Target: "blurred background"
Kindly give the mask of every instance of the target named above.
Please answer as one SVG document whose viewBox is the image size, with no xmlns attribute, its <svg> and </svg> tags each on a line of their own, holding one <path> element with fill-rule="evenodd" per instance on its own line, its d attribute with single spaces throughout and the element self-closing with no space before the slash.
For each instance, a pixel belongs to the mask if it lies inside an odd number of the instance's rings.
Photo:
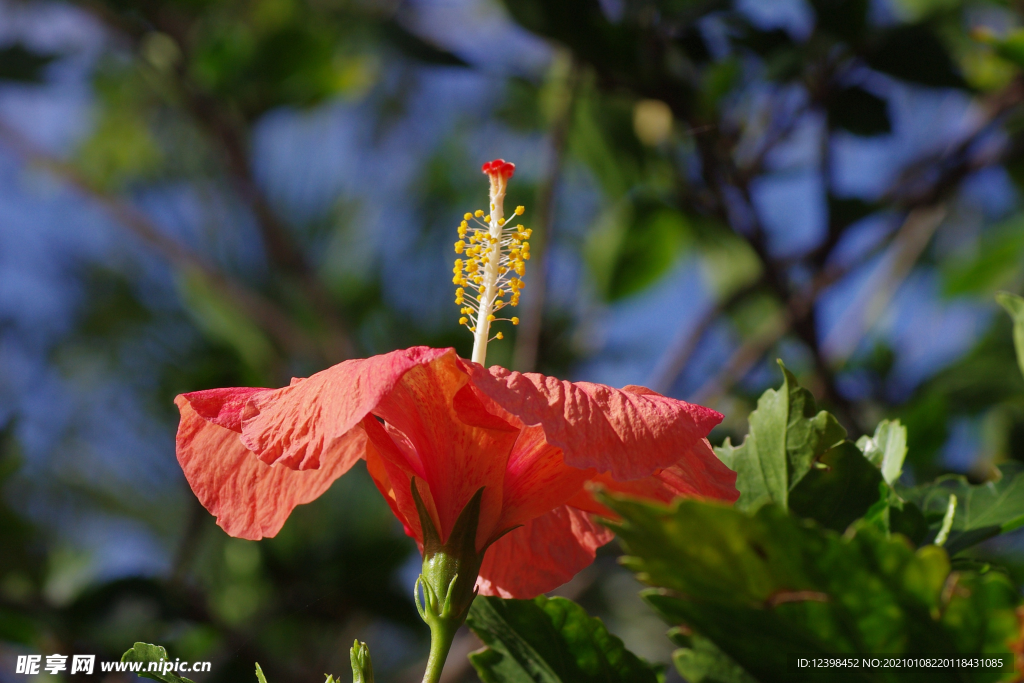
<svg viewBox="0 0 1024 683">
<path fill-rule="evenodd" d="M 277 538 L 256 543 L 227 538 L 192 495 L 174 459 L 175 394 L 218 386 L 278 386 L 343 360 L 415 345 L 472 347 L 453 300 L 450 270 L 459 216 L 487 202 L 481 163 L 499 156 L 517 163 L 509 204 L 525 204 L 534 244 L 517 326 L 489 348 L 489 360 L 507 367 L 615 385 L 636 384 L 714 407 L 727 416 L 711 440 L 742 436 L 758 394 L 782 381 L 774 360 L 780 357 L 856 437 L 893 416 L 909 426 L 908 482 L 949 471 L 984 480 L 997 462 L 1024 458 L 1024 383 L 1014 361 L 1009 320 L 993 303 L 997 289 L 1024 290 L 1024 39 L 1021 3 L 948 0 L 246 0 L 0 0 L 0 682 L 13 682 L 17 654 L 88 653 L 114 660 L 137 639 L 164 644 L 176 658 L 214 662 L 200 682 L 251 681 L 258 660 L 272 683 L 316 683 L 325 672 L 348 677 L 348 647 L 356 636 L 369 642 L 380 682 L 419 681 L 428 640 L 410 599 L 420 557 L 359 465 L 317 502 L 298 508 Z M 672 648 L 661 622 L 636 598 L 637 583 L 616 565 L 614 543 L 565 589 L 644 657 L 665 663 Z M 449 661 L 449 682 L 476 680 L 463 658 L 474 642 L 465 636 Z M 985 547 L 1012 568 L 1024 564 L 1020 535 Z"/>
</svg>

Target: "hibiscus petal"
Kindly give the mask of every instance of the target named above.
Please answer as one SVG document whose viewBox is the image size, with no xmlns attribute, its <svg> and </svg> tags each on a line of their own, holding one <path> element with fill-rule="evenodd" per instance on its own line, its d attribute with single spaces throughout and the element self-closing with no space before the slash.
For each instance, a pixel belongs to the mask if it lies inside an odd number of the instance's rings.
<svg viewBox="0 0 1024 683">
<path fill-rule="evenodd" d="M 411 368 L 430 363 L 447 354 L 454 356 L 454 350 L 414 347 L 364 359 L 346 361 L 281 389 L 254 394 L 244 407 L 242 426 L 242 442 L 266 464 L 279 463 L 295 469 L 314 469 L 318 467 L 324 453 L 333 450 L 360 421 L 376 407 Z"/>
<path fill-rule="evenodd" d="M 182 395 L 200 416 L 213 423 L 239 433 L 241 432 L 243 412 L 246 403 L 257 394 L 275 391 L 271 389 L 243 387 L 235 388 L 218 388 L 187 393 Z"/>
<path fill-rule="evenodd" d="M 565 464 L 580 469 L 594 468 L 619 480 L 639 479 L 672 465 L 699 443 L 722 418 L 721 414 L 711 409 L 663 396 L 645 388 L 633 386 L 620 390 L 603 385 L 584 382 L 573 383 L 534 373 L 523 374 L 495 366 L 485 369 L 478 364 L 462 361 L 476 387 L 525 424 L 542 426 L 548 443 L 563 450 Z"/>
<path fill-rule="evenodd" d="M 237 432 L 212 422 L 197 412 L 186 395 L 175 398 L 181 417 L 177 437 L 177 458 L 193 491 L 205 508 L 217 517 L 217 523 L 231 536 L 253 540 L 276 535 L 295 506 L 312 501 L 323 493 L 333 481 L 346 472 L 364 453 L 366 436 L 361 429 L 352 431 L 340 442 L 335 444 L 335 456 L 318 469 L 298 471 L 282 466 L 267 466 L 243 445 Z"/>
<path fill-rule="evenodd" d="M 523 427 L 509 457 L 505 474 L 502 516 L 495 530 L 501 531 L 523 523 L 565 503 L 582 490 L 583 483 L 595 475 L 594 470 L 582 470 L 567 466 L 560 449 L 546 442 L 543 430 L 539 426 Z"/>
<path fill-rule="evenodd" d="M 486 551 L 477 584 L 480 594 L 511 598 L 528 599 L 557 588 L 594 561 L 597 548 L 609 542 L 614 537 L 610 531 L 594 522 L 588 514 L 567 506 L 560 506 L 503 536 Z"/>
<path fill-rule="evenodd" d="M 409 370 L 377 406 L 374 412 L 386 422 L 386 428 L 368 423 L 366 428 L 376 449 L 388 465 L 385 469 L 405 525 L 419 530 L 418 515 L 410 493 L 410 479 L 415 475 L 423 501 L 431 513 L 442 541 L 446 541 L 464 507 L 480 488 L 484 488 L 477 534 L 477 547 L 482 548 L 490 538 L 501 511 L 503 479 L 508 458 L 518 434 L 518 428 L 487 412 L 470 393 L 461 393 L 469 379 L 454 353 Z"/>
</svg>

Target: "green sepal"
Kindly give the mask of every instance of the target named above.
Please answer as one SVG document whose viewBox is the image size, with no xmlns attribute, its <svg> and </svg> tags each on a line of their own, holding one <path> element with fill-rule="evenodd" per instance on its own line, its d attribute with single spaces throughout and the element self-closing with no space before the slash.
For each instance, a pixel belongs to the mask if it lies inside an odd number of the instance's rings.
<svg viewBox="0 0 1024 683">
<path fill-rule="evenodd" d="M 429 623 L 428 612 L 439 618 L 461 625 L 476 594 L 475 585 L 483 557 L 483 552 L 476 549 L 476 537 L 480 508 L 484 487 L 480 488 L 462 510 L 448 538 L 443 542 L 418 492 L 415 477 L 411 483 L 411 491 L 420 517 L 423 539 L 423 556 L 422 573 L 416 587 L 423 586 L 424 602 L 421 617 Z"/>
</svg>

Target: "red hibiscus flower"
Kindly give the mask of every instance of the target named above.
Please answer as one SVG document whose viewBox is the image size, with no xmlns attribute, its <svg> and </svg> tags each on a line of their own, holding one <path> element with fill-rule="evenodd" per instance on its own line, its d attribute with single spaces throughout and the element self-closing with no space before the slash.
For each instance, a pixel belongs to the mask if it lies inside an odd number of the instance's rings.
<svg viewBox="0 0 1024 683">
<path fill-rule="evenodd" d="M 593 561 L 596 548 L 610 540 L 612 534 L 592 521 L 590 512 L 602 512 L 585 485 L 594 480 L 610 489 L 666 501 L 682 494 L 736 500 L 735 475 L 716 458 L 704 437 L 721 418 L 717 412 L 635 387 L 616 389 L 596 384 L 567 382 L 537 374 L 520 374 L 498 367 L 486 368 L 458 357 L 453 349 L 414 348 L 345 362 L 280 389 L 236 388 L 192 392 L 176 398 L 182 417 L 177 438 L 177 457 L 195 494 L 229 535 L 255 540 L 278 533 L 294 506 L 314 500 L 361 458 L 407 533 L 422 545 L 425 536 L 411 491 L 413 481 L 442 543 L 448 539 L 462 510 L 482 488 L 474 546 L 485 552 L 477 585 L 483 594 L 529 598 L 558 586 Z"/>
<path fill-rule="evenodd" d="M 294 506 L 311 501 L 361 459 L 393 511 L 423 551 L 423 570 L 416 588 L 417 608 L 433 634 L 424 682 L 436 683 L 456 630 L 463 621 L 476 593 L 526 599 L 557 587 L 593 561 L 596 549 L 611 539 L 611 532 L 593 522 L 591 513 L 612 514 L 593 499 L 588 483 L 662 502 L 684 495 L 736 500 L 735 474 L 717 459 L 705 437 L 723 416 L 714 411 L 632 386 L 621 389 L 485 367 L 487 343 L 503 337 L 491 325 L 503 320 L 518 325 L 518 317 L 497 318 L 499 311 L 519 303 L 531 230 L 511 223 L 525 211 L 521 206 L 506 220 L 502 203 L 515 166 L 498 158 L 481 168 L 490 180 L 489 212 L 466 213 L 459 227 L 453 276 L 460 321 L 475 336 L 471 362 L 458 357 L 454 350 L 417 347 L 360 360 L 350 360 L 280 389 L 236 388 L 192 392 L 175 398 L 182 416 L 177 437 L 177 457 L 195 494 L 230 535 L 255 540 L 278 533 Z"/>
<path fill-rule="evenodd" d="M 254 540 L 277 533 L 295 506 L 313 500 L 361 459 L 391 508 L 424 553 L 425 575 L 436 600 L 453 590 L 456 574 L 463 574 L 455 598 L 467 609 L 475 586 L 484 594 L 526 598 L 555 588 L 593 561 L 596 548 L 609 541 L 612 534 L 592 521 L 591 513 L 611 514 L 594 501 L 586 484 L 597 481 L 607 488 L 665 502 L 684 494 L 735 501 L 735 474 L 716 458 L 705 437 L 722 418 L 717 412 L 635 387 L 620 389 L 484 367 L 486 353 L 492 324 L 503 319 L 518 325 L 518 318 L 497 318 L 496 312 L 518 304 L 531 230 L 511 223 L 525 211 L 521 206 L 506 220 L 502 202 L 515 165 L 500 159 L 482 165 L 490 183 L 489 212 L 467 213 L 458 227 L 454 276 L 461 323 L 475 335 L 472 362 L 459 358 L 452 349 L 416 348 L 345 362 L 280 389 L 236 388 L 201 391 L 177 396 L 181 416 L 176 455 L 195 494 L 230 535 Z M 439 552 L 454 563 L 441 570 L 426 570 Z"/>
</svg>

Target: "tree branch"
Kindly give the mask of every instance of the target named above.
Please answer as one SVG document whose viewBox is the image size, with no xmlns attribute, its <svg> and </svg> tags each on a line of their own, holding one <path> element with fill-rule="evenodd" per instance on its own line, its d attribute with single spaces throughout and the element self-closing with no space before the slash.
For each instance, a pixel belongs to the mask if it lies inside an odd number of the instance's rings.
<svg viewBox="0 0 1024 683">
<path fill-rule="evenodd" d="M 309 338 L 276 303 L 249 289 L 236 280 L 221 272 L 205 259 L 162 232 L 144 213 L 121 198 L 114 196 L 95 186 L 70 165 L 39 149 L 6 123 L 0 121 L 0 139 L 28 164 L 33 164 L 45 169 L 84 196 L 97 203 L 117 222 L 163 257 L 171 265 L 180 271 L 198 273 L 276 340 L 287 353 L 303 356 L 323 356 L 325 351 Z"/>
<path fill-rule="evenodd" d="M 521 372 L 530 372 L 536 370 L 550 262 L 549 249 L 554 231 L 555 200 L 564 161 L 575 101 L 582 74 L 579 62 L 570 56 L 569 72 L 560 88 L 558 107 L 551 124 L 548 163 L 545 173 L 537 192 L 537 216 L 533 223 L 531 245 L 536 261 L 536 266 L 525 294 L 513 356 L 513 367 Z"/>
</svg>

